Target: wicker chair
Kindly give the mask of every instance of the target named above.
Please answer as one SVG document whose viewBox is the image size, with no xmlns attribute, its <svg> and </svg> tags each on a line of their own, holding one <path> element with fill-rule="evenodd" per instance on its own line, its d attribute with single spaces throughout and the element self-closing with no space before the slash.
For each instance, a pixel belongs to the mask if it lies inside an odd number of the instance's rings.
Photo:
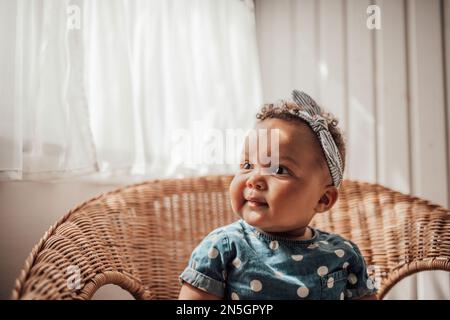
<svg viewBox="0 0 450 320">
<path fill-rule="evenodd" d="M 99 287 L 108 284 L 115 284 L 130 292 L 137 299 L 176 299 L 180 288 L 178 277 L 188 261 L 191 251 L 202 238 L 215 227 L 232 222 L 238 218 L 231 211 L 228 189 L 232 176 L 209 176 L 196 178 L 156 180 L 126 187 L 100 196 L 84 203 L 68 213 L 49 230 L 32 250 L 15 284 L 12 295 L 12 299 L 90 299 Z M 316 227 L 343 235 L 357 243 L 376 276 L 380 277 L 379 299 L 383 297 L 392 286 L 407 275 L 424 270 L 450 270 L 450 212 L 426 201 L 396 192 L 378 185 L 345 180 L 342 187 L 338 204 L 329 212 L 316 216 L 314 223 Z M 78 269 L 81 281 L 78 287 L 68 285 L 71 265 Z"/>
</svg>

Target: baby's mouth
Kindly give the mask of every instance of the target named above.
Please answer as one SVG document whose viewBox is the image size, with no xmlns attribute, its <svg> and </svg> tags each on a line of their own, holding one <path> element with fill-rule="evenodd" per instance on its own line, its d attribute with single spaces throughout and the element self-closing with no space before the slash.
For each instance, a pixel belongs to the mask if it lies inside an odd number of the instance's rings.
<svg viewBox="0 0 450 320">
<path fill-rule="evenodd" d="M 246 201 L 244 202 L 251 208 L 262 208 L 269 207 L 268 204 L 263 196 L 258 194 L 254 190 L 250 190 L 246 188 L 245 190 L 244 188 L 243 196 Z"/>
<path fill-rule="evenodd" d="M 268 207 L 268 204 L 264 200 L 259 198 L 249 197 L 250 198 L 245 198 L 247 203 L 249 206 L 254 208 L 259 207 Z"/>
<path fill-rule="evenodd" d="M 248 206 L 251 208 L 267 208 L 268 206 L 267 204 L 263 203 L 256 202 L 252 201 L 247 201 Z"/>
</svg>

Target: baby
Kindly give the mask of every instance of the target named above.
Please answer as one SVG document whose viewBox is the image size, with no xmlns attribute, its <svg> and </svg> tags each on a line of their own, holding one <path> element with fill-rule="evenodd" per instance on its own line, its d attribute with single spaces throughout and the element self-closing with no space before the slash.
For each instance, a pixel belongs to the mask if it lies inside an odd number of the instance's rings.
<svg viewBox="0 0 450 320">
<path fill-rule="evenodd" d="M 268 133 L 278 128 L 278 151 L 271 147 L 271 138 L 267 139 L 266 153 L 272 158 L 272 153 L 278 153 L 276 164 L 260 163 L 261 150 L 255 151 L 249 148 L 250 142 L 247 136 L 239 171 L 232 180 L 230 190 L 232 210 L 242 218 L 231 224 L 212 231 L 193 251 L 188 266 L 179 277 L 182 285 L 179 299 L 347 299 L 376 298 L 376 290 L 372 281 L 368 276 L 364 259 L 356 245 L 338 235 L 315 229 L 309 226 L 314 215 L 331 209 L 338 198 L 338 189 L 343 177 L 345 153 L 345 145 L 336 120 L 330 114 L 323 112 L 313 99 L 303 92 L 293 91 L 294 102 L 283 102 L 279 105 L 265 105 L 258 114 L 255 129 L 265 129 Z"/>
</svg>

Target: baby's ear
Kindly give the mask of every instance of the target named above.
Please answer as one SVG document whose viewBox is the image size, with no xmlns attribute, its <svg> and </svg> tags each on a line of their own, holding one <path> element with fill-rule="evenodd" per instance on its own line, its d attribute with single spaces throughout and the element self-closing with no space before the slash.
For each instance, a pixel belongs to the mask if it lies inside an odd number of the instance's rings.
<svg viewBox="0 0 450 320">
<path fill-rule="evenodd" d="M 325 191 L 319 200 L 315 208 L 315 212 L 319 213 L 327 211 L 333 207 L 336 202 L 338 198 L 338 192 L 337 188 L 333 185 L 326 187 Z"/>
</svg>

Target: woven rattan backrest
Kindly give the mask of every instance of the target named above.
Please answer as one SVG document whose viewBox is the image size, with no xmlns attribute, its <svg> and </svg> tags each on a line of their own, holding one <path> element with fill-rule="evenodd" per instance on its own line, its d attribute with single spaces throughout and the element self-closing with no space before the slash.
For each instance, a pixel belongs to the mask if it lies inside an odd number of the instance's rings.
<svg viewBox="0 0 450 320">
<path fill-rule="evenodd" d="M 416 272 L 428 270 L 443 270 L 450 271 L 450 212 L 441 207 L 431 204 L 424 200 L 397 192 L 379 185 L 345 180 L 340 192 L 338 201 L 331 211 L 315 216 L 314 221 L 315 226 L 321 229 L 340 234 L 356 243 L 364 256 L 370 272 L 375 278 L 379 286 L 378 296 L 382 299 L 392 286 L 405 277 Z"/>
</svg>

